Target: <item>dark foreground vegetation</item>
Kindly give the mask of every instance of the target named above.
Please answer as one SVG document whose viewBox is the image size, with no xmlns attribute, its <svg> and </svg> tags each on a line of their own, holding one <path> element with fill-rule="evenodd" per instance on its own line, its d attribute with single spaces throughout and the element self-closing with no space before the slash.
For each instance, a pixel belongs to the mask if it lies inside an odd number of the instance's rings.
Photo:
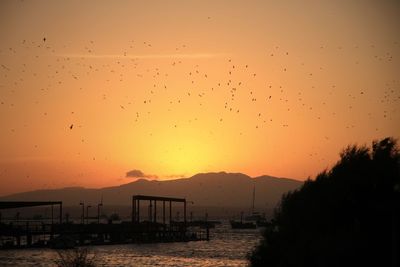
<svg viewBox="0 0 400 267">
<path fill-rule="evenodd" d="M 322 172 L 313 180 L 307 180 L 300 189 L 284 195 L 279 206 L 276 210 L 270 227 L 265 230 L 262 242 L 249 257 L 252 266 L 381 266 L 398 266 L 399 242 L 399 232 L 400 156 L 396 141 L 392 138 L 387 138 L 382 140 L 373 142 L 371 148 L 353 145 L 346 147 L 340 155 L 340 159 L 331 170 Z"/>
<path fill-rule="evenodd" d="M 53 262 L 55 263 L 57 267 L 95 267 L 96 263 L 95 254 L 90 254 L 88 249 L 84 248 L 74 248 L 76 249 L 68 250 L 61 250 L 57 251 L 58 255 L 58 258 Z"/>
</svg>

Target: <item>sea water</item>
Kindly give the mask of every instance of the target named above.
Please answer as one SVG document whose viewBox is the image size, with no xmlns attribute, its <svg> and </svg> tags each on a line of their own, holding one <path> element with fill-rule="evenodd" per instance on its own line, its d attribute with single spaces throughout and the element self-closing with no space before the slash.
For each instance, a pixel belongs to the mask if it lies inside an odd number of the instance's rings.
<svg viewBox="0 0 400 267">
<path fill-rule="evenodd" d="M 96 266 L 214 266 L 247 266 L 248 264 L 246 257 L 260 241 L 262 228 L 245 230 L 243 229 L 234 230 L 230 228 L 229 224 L 225 223 L 211 230 L 210 235 L 210 241 L 179 242 L 173 243 L 141 244 L 109 245 L 88 247 L 89 253 L 95 257 Z M 22 249 L 20 250 L 8 250 L 0 251 L 0 266 L 56 266 L 55 261 L 58 257 L 57 251 L 50 249 Z"/>
</svg>

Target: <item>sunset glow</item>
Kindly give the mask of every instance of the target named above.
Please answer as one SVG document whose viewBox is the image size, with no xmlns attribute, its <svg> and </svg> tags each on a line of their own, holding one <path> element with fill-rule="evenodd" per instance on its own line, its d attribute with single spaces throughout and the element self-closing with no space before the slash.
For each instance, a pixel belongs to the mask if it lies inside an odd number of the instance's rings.
<svg viewBox="0 0 400 267">
<path fill-rule="evenodd" d="M 400 6 L 398 2 L 362 1 L 300 1 L 287 5 L 277 1 L 111 1 L 49 1 L 1 1 L 0 6 L 0 171 L 0 195 L 42 188 L 54 188 L 70 186 L 100 187 L 128 183 L 133 179 L 125 177 L 126 172 L 135 169 L 160 180 L 191 176 L 200 172 L 221 171 L 240 172 L 253 176 L 266 174 L 303 180 L 331 166 L 338 158 L 338 152 L 349 143 L 363 144 L 387 136 L 400 137 L 400 36 L 398 32 Z"/>
</svg>

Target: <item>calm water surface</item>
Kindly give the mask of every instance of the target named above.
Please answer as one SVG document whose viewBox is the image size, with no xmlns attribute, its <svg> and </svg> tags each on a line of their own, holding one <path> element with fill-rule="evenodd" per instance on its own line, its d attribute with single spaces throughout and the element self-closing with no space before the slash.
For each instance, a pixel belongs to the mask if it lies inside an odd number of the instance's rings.
<svg viewBox="0 0 400 267">
<path fill-rule="evenodd" d="M 225 224 L 211 231 L 211 240 L 207 241 L 172 243 L 150 244 L 134 244 L 122 245 L 94 246 L 89 248 L 96 256 L 96 262 L 98 266 L 215 266 L 246 266 L 248 263 L 245 256 L 257 245 L 261 237 L 261 229 L 241 230 L 232 230 L 229 225 Z M 54 261 L 58 257 L 56 251 L 49 249 L 26 249 L 24 250 L 16 250 L 0 251 L 0 266 L 55 266 Z"/>
</svg>

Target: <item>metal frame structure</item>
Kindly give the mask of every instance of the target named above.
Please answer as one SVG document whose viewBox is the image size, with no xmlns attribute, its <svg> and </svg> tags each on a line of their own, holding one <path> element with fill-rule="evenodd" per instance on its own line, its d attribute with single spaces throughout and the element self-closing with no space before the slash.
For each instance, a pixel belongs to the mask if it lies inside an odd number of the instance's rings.
<svg viewBox="0 0 400 267">
<path fill-rule="evenodd" d="M 55 205 L 59 205 L 59 223 L 62 224 L 62 201 L 0 201 L 0 210 L 7 209 L 23 208 L 28 207 L 46 206 L 50 206 L 52 207 L 52 211 L 51 215 L 52 217 L 52 223 L 54 218 L 53 210 L 53 206 Z"/>
<path fill-rule="evenodd" d="M 172 219 L 172 202 L 184 203 L 184 222 L 186 226 L 186 213 L 187 203 L 186 199 L 182 198 L 159 197 L 159 196 L 136 195 L 132 196 L 132 197 L 132 223 L 140 223 L 140 201 L 149 201 L 149 219 L 155 223 L 157 223 L 157 201 L 162 202 L 163 225 L 166 223 L 166 207 L 165 203 L 169 201 L 169 222 L 171 225 Z M 154 201 L 154 214 L 152 209 L 153 205 Z"/>
</svg>

